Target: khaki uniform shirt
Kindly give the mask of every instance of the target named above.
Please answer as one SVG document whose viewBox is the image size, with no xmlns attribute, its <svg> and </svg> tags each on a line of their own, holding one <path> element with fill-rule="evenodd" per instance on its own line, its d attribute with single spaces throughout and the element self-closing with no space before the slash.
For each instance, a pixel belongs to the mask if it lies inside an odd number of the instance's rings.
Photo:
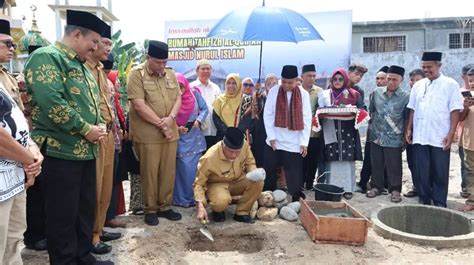
<svg viewBox="0 0 474 265">
<path fill-rule="evenodd" d="M 318 94 L 323 90 L 322 88 L 315 85 L 314 85 L 308 90 L 304 89 L 309 93 L 311 108 L 312 114 L 312 118 L 315 115 L 318 103 Z M 310 138 L 311 137 L 318 137 L 320 136 L 320 132 L 315 132 L 311 130 Z"/>
<path fill-rule="evenodd" d="M 464 126 L 461 137 L 462 141 L 462 145 L 464 149 L 471 151 L 474 151 L 474 106 L 470 106 L 466 117 L 464 121 Z"/>
<path fill-rule="evenodd" d="M 101 116 L 104 122 L 108 125 L 112 123 L 113 119 L 113 112 L 110 103 L 110 97 L 111 99 L 110 90 L 108 84 L 108 80 L 106 75 L 103 69 L 103 64 L 100 62 L 96 64 L 88 60 L 85 64 L 87 68 L 90 72 L 96 81 L 99 87 L 100 93 L 100 110 Z"/>
<path fill-rule="evenodd" d="M 0 66 L 0 81 L 6 89 L 22 111 L 24 110 L 24 106 L 22 101 L 21 99 L 20 92 L 17 80 L 11 75 L 7 72 L 6 68 Z"/>
<path fill-rule="evenodd" d="M 128 94 L 128 99 L 144 99 L 146 104 L 152 109 L 159 118 L 167 117 L 171 112 L 176 101 L 181 94 L 180 89 L 173 70 L 169 68 L 165 69 L 164 74 L 160 75 L 152 73 L 148 66 L 147 61 L 133 68 L 129 73 L 127 82 Z M 129 135 L 131 140 L 138 143 L 163 143 L 167 142 L 165 136 L 161 133 L 160 129 L 141 118 L 137 112 L 131 106 L 129 115 L 130 119 Z M 170 126 L 173 133 L 172 141 L 176 141 L 179 137 L 177 126 L 175 122 Z"/>
<path fill-rule="evenodd" d="M 209 149 L 200 159 L 197 168 L 197 175 L 194 184 L 193 183 L 195 198 L 196 201 L 206 202 L 205 193 L 207 189 L 207 183 L 232 183 L 238 181 L 242 176 L 244 174 L 256 169 L 256 163 L 250 148 L 249 144 L 245 141 L 240 154 L 234 161 L 228 161 L 223 152 L 222 141 L 220 141 Z"/>
</svg>

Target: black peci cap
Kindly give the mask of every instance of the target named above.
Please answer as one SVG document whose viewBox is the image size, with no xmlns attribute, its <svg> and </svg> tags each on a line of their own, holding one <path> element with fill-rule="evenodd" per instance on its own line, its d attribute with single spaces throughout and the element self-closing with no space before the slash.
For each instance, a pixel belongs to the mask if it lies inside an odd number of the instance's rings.
<svg viewBox="0 0 474 265">
<path fill-rule="evenodd" d="M 405 72 L 405 69 L 402 67 L 395 65 L 391 65 L 393 66 L 390 66 L 387 73 L 392 73 L 397 74 L 403 77 Z"/>
<path fill-rule="evenodd" d="M 292 65 L 286 65 L 282 67 L 281 77 L 287 79 L 293 79 L 298 77 L 298 70 L 296 66 Z"/>
<path fill-rule="evenodd" d="M 422 56 L 422 61 L 441 61 L 442 59 L 442 53 L 440 52 L 424 52 Z"/>
<path fill-rule="evenodd" d="M 226 130 L 225 137 L 224 135 L 223 141 L 226 146 L 231 149 L 241 149 L 243 145 L 244 141 L 244 134 L 238 128 L 232 127 L 228 127 Z"/>
<path fill-rule="evenodd" d="M 8 20 L 0 19 L 0 34 L 4 34 L 12 36 L 11 35 L 10 26 L 10 22 Z"/>
<path fill-rule="evenodd" d="M 72 10 L 66 10 L 66 21 L 67 25 L 69 25 L 81 27 L 86 29 L 91 30 L 101 35 L 102 35 L 108 25 L 94 14 L 88 12 Z"/>
<path fill-rule="evenodd" d="M 160 41 L 150 40 L 149 42 L 148 51 L 148 55 L 157 59 L 168 59 L 168 45 L 165 43 Z"/>
<path fill-rule="evenodd" d="M 304 65 L 302 68 L 302 74 L 306 73 L 307 72 L 316 72 L 316 69 L 314 64 L 307 64 L 309 65 Z"/>
</svg>

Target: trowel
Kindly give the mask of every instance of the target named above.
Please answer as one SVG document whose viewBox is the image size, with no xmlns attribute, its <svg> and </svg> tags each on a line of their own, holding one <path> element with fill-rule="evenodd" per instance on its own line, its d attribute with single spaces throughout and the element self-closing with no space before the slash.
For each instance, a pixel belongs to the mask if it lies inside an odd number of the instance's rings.
<svg viewBox="0 0 474 265">
<path fill-rule="evenodd" d="M 199 222 L 203 225 L 200 229 L 200 232 L 211 241 L 214 242 L 214 239 L 207 226 L 208 222 L 206 219 L 203 219 Z"/>
</svg>

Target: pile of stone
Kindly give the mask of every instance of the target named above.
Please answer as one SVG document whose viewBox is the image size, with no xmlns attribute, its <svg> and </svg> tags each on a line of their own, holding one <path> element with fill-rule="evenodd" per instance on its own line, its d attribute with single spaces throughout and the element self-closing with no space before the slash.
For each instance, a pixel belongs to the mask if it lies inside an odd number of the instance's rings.
<svg viewBox="0 0 474 265">
<path fill-rule="evenodd" d="M 272 191 L 267 191 L 262 192 L 258 200 L 258 209 L 256 213 L 257 218 L 263 221 L 271 221 L 278 216 L 283 219 L 289 221 L 294 221 L 298 220 L 298 214 L 300 210 L 300 203 L 296 202 L 288 203 L 287 196 L 286 192 L 279 190 Z"/>
</svg>

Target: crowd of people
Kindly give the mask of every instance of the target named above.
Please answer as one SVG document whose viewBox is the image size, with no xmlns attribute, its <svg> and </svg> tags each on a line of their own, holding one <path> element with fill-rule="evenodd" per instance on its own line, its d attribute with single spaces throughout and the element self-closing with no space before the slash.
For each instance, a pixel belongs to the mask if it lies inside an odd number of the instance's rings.
<svg viewBox="0 0 474 265">
<path fill-rule="evenodd" d="M 398 65 L 384 66 L 377 72 L 373 91 L 368 96 L 358 84 L 368 70 L 363 64 L 351 64 L 347 69 L 335 68 L 325 88 L 316 86 L 317 73 L 315 64 L 308 64 L 299 69 L 293 65 L 283 65 L 280 77 L 268 73 L 263 84 L 235 73 L 227 74 L 222 91 L 212 80 L 212 64 L 206 59 L 198 61 L 196 67 L 197 79 L 190 83 L 184 75 L 167 66 L 168 48 L 166 43 L 153 40 L 149 42 L 145 61 L 135 66 L 128 74 L 126 84 L 120 84 L 111 54 L 112 42 L 111 27 L 90 12 L 67 10 L 65 33 L 61 40 L 48 47 L 29 47 L 30 54 L 25 66 L 24 81 L 15 79 L 4 68 L 0 72 L 0 259 L 2 264 L 22 264 L 19 246 L 22 240 L 27 248 L 48 251 L 50 264 L 114 264 L 110 261 L 97 260 L 92 254 L 107 254 L 113 247 L 106 242 L 120 238 L 120 233 L 107 232 L 104 227 L 125 227 L 127 223 L 115 217 L 125 212 L 123 180 L 131 180 L 130 211 L 136 215 L 143 215 L 146 225 L 157 226 L 161 217 L 175 222 L 183 217 L 174 207 L 195 207 L 197 219 L 203 223 L 225 221 L 227 208 L 238 195 L 233 220 L 253 224 L 251 209 L 263 190 L 285 189 L 292 201 L 299 201 L 318 181 L 344 188 L 344 198 L 350 200 L 355 192 L 365 193 L 369 199 L 389 192 L 391 202 L 397 203 L 402 200 L 402 154 L 405 149 L 414 187 L 403 195 L 418 198 L 421 204 L 446 207 L 449 178 L 450 148 L 453 141 L 459 141 L 462 164 L 462 197 L 467 198 L 465 211 L 474 210 L 474 144 L 471 134 L 474 129 L 474 100 L 471 93 L 474 88 L 474 64 L 462 68 L 464 87 L 460 89 L 455 80 L 442 74 L 442 52 L 423 52 L 421 68 L 409 72 L 410 92 L 400 88 L 406 77 L 404 68 Z M 0 62 L 5 63 L 12 59 L 15 47 L 8 20 L 0 20 Z M 368 120 L 367 143 L 362 147 L 359 129 Z M 357 183 L 355 161 L 364 161 Z M 125 95 L 118 92 L 121 85 L 128 87 Z M 121 104 L 123 96 L 128 99 L 128 105 Z M 208 205 L 212 218 L 208 217 Z"/>
</svg>

